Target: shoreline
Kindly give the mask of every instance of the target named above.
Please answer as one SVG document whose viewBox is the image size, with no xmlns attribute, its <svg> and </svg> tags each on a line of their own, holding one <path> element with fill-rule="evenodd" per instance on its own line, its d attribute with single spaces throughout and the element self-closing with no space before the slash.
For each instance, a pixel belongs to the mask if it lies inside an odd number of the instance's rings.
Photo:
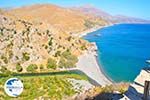
<svg viewBox="0 0 150 100">
<path fill-rule="evenodd" d="M 86 30 L 82 32 L 79 32 L 78 35 L 79 38 L 83 37 L 89 34 L 90 33 L 94 32 L 101 29 L 111 26 L 115 25 L 117 24 L 110 24 L 108 25 L 102 26 L 94 27 L 90 29 Z"/>
<path fill-rule="evenodd" d="M 114 81 L 107 75 L 103 69 L 101 62 L 99 62 L 98 55 L 98 49 L 97 49 L 96 50 L 96 55 L 98 56 L 95 56 L 96 61 L 100 69 L 100 70 L 105 77 L 112 83 L 114 83 Z M 95 47 L 97 48 L 97 47 L 96 43 L 94 42 L 90 42 L 93 43 L 94 43 Z"/>
<path fill-rule="evenodd" d="M 95 27 L 84 31 L 82 32 L 77 33 L 79 34 L 78 37 L 80 37 L 80 38 L 92 32 L 94 32 L 104 27 L 102 26 L 98 26 L 100 27 Z"/>
<path fill-rule="evenodd" d="M 79 57 L 79 60 L 77 64 L 77 69 L 83 72 L 89 77 L 95 81 L 100 85 L 102 86 L 111 85 L 113 82 L 106 76 L 102 70 L 100 65 L 97 60 L 97 48 L 95 43 L 91 43 L 94 45 L 88 49 L 84 54 Z"/>
<path fill-rule="evenodd" d="M 102 67 L 102 66 L 98 60 L 98 57 L 97 46 L 95 42 L 89 42 L 94 45 L 89 48 L 88 49 L 84 54 L 79 57 L 79 60 L 77 64 L 77 69 L 78 69 L 84 72 L 87 76 L 91 78 L 102 86 L 111 85 L 113 82 L 114 84 L 114 81 L 106 75 Z M 111 26 L 113 25 L 105 25 L 107 26 L 102 26 L 93 28 L 89 30 L 85 31 L 81 33 L 80 33 L 79 37 L 82 37 L 92 32 L 94 32 L 100 29 Z"/>
<path fill-rule="evenodd" d="M 98 59 L 98 57 L 96 57 L 96 60 L 98 64 L 100 67 L 101 72 L 102 72 L 107 79 L 112 83 L 115 83 L 115 81 L 114 81 L 107 75 L 103 69 L 102 65 L 101 64 Z"/>
</svg>

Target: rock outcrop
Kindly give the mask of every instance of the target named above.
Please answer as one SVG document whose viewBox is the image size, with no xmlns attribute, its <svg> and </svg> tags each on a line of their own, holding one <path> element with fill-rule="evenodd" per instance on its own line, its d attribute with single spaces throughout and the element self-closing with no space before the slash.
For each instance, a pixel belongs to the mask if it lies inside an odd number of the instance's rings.
<svg viewBox="0 0 150 100">
<path fill-rule="evenodd" d="M 146 68 L 142 69 L 140 73 L 136 78 L 134 82 L 134 83 L 131 84 L 128 90 L 125 94 L 124 98 L 120 99 L 123 100 L 143 100 L 144 93 L 144 89 L 145 81 L 150 81 L 150 68 Z M 150 100 L 150 96 L 149 94 L 148 100 Z"/>
</svg>

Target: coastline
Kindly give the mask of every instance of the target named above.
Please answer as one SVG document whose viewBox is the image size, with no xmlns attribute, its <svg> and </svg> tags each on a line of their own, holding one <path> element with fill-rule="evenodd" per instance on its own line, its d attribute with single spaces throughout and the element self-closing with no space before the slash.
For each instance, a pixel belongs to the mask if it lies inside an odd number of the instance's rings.
<svg viewBox="0 0 150 100">
<path fill-rule="evenodd" d="M 98 57 L 96 57 L 96 60 L 98 64 L 100 67 L 99 67 L 101 71 L 104 75 L 111 83 L 115 83 L 115 81 L 114 81 L 105 73 L 101 64 L 98 60 Z"/>
<path fill-rule="evenodd" d="M 81 32 L 78 33 L 78 37 L 81 37 L 79 38 L 83 37 L 92 32 L 94 32 L 100 29 L 104 28 L 115 25 L 117 24 L 111 24 L 104 26 L 100 26 L 94 27 L 85 31 Z"/>
<path fill-rule="evenodd" d="M 109 81 L 111 81 L 112 83 L 117 83 L 115 81 L 113 81 L 113 79 L 111 79 L 111 77 L 108 76 L 108 74 L 105 71 L 104 69 L 105 69 L 105 66 L 104 67 L 102 63 L 100 58 L 94 59 L 97 60 L 97 62 L 99 64 L 99 68 L 101 68 L 99 69 L 104 76 L 104 77 L 106 77 Z M 108 25 L 100 28 L 100 29 L 97 30 L 100 30 L 106 27 L 109 27 L 110 26 L 122 25 L 122 24 L 119 23 L 119 24 Z M 81 35 L 81 36 L 87 35 L 88 40 L 90 40 L 90 36 L 92 36 L 92 35 L 88 35 L 88 33 L 84 33 L 84 35 Z M 131 79 L 132 77 L 125 76 L 126 79 Z M 95 34 L 101 34 L 101 33 L 99 33 L 99 31 L 98 32 L 94 32 L 94 36 Z M 126 82 L 125 80 L 123 81 L 121 80 L 121 82 Z M 132 82 L 131 80 L 128 80 L 128 82 Z M 95 68 L 95 66 L 93 66 L 93 70 Z M 93 34 L 92 32 L 90 33 L 89 34 Z M 98 56 L 101 57 L 101 54 Z M 99 51 L 97 52 L 98 55 Z M 147 60 L 147 63 L 148 63 L 148 60 Z M 119 73 L 121 75 L 122 73 Z M 94 41 L 93 39 L 92 41 Z M 122 70 L 121 68 L 120 70 Z M 135 74 L 134 72 L 133 74 Z M 101 49 L 101 48 L 98 48 Z M 86 65 L 86 63 L 85 64 Z M 88 73 L 87 74 L 88 75 Z M 124 25 L 124 24 L 123 25 Z M 102 34 L 103 34 L 103 33 Z M 93 38 L 94 38 L 94 37 Z M 97 39 L 98 39 L 98 38 Z M 91 43 L 91 42 L 90 43 Z M 96 43 L 97 43 L 97 42 Z M 95 45 L 96 45 L 96 44 Z M 101 45 L 101 44 L 100 44 Z M 147 57 L 148 58 L 148 57 Z M 95 78 L 96 79 L 96 78 Z"/>
<path fill-rule="evenodd" d="M 92 32 L 94 32 L 104 27 L 102 26 L 98 26 L 100 27 L 95 27 L 82 32 L 78 33 L 78 37 L 80 37 L 80 38 Z"/>
<path fill-rule="evenodd" d="M 77 69 L 82 71 L 83 72 L 89 77 L 98 83 L 99 85 L 104 86 L 109 85 L 113 83 L 109 78 L 108 80 L 108 76 L 107 78 L 101 69 L 101 66 L 98 64 L 97 59 L 97 51 L 96 47 L 97 49 L 96 45 L 94 45 L 96 43 L 92 43 L 93 45 L 93 46 L 88 49 L 84 54 L 79 57 L 79 60 L 77 64 Z"/>
<path fill-rule="evenodd" d="M 90 46 L 87 51 L 82 54 L 84 55 L 79 56 L 78 60 L 79 58 L 79 60 L 77 64 L 75 65 L 77 65 L 77 69 L 82 71 L 83 72 L 89 77 L 91 78 L 102 86 L 111 85 L 109 84 L 115 83 L 111 80 L 112 79 L 108 77 L 103 70 L 102 66 L 101 65 L 98 61 L 97 55 L 98 56 L 97 50 L 97 46 L 95 42 L 90 43 L 92 44 L 91 48 Z M 85 31 L 81 33 L 80 33 L 79 37 L 82 37 L 90 33 L 106 27 L 113 26 L 111 25 L 107 25 L 105 26 L 101 27 L 103 26 L 93 28 L 89 30 Z"/>
</svg>

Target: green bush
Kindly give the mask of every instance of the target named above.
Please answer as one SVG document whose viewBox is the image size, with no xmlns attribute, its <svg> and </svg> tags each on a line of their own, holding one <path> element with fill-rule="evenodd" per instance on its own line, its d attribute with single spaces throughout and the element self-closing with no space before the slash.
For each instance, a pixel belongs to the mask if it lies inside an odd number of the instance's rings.
<svg viewBox="0 0 150 100">
<path fill-rule="evenodd" d="M 27 67 L 27 71 L 30 72 L 35 72 L 38 68 L 39 67 L 35 64 L 31 64 Z"/>
<path fill-rule="evenodd" d="M 31 58 L 30 57 L 29 53 L 25 52 L 24 54 L 23 52 L 23 58 L 26 62 L 27 61 Z"/>
<path fill-rule="evenodd" d="M 84 25 L 88 28 L 92 28 L 95 24 L 95 23 L 89 20 L 85 20 L 85 21 Z"/>
<path fill-rule="evenodd" d="M 72 37 L 70 36 L 66 39 L 69 41 L 71 41 Z"/>
<path fill-rule="evenodd" d="M 67 59 L 70 54 L 71 56 L 71 52 L 68 50 L 67 50 L 62 53 L 62 57 L 66 58 Z"/>
<path fill-rule="evenodd" d="M 55 57 L 56 57 L 60 56 L 61 52 L 62 51 L 58 51 L 55 53 Z"/>
<path fill-rule="evenodd" d="M 65 68 L 75 67 L 75 65 L 78 61 L 78 58 L 74 55 L 71 54 L 70 51 L 64 51 L 62 54 L 61 58 L 59 62 L 59 67 L 62 68 L 64 67 Z"/>
<path fill-rule="evenodd" d="M 1 71 L 0 76 L 8 76 L 12 74 L 12 72 L 8 70 L 5 66 L 1 66 L 0 73 Z"/>
<path fill-rule="evenodd" d="M 18 63 L 16 66 L 16 68 L 17 72 L 21 72 L 23 70 L 22 66 Z"/>
<path fill-rule="evenodd" d="M 57 67 L 56 61 L 54 59 L 50 58 L 47 60 L 47 68 L 50 69 L 56 69 Z"/>
<path fill-rule="evenodd" d="M 4 73 L 8 70 L 7 69 L 5 66 L 1 66 L 0 72 L 1 71 L 3 73 Z"/>
<path fill-rule="evenodd" d="M 64 58 L 61 58 L 58 64 L 59 69 L 60 68 L 64 68 L 67 67 L 66 62 Z"/>
<path fill-rule="evenodd" d="M 53 42 L 52 43 L 53 39 L 54 38 L 50 38 L 49 42 L 48 43 L 49 46 L 51 46 Z"/>
<path fill-rule="evenodd" d="M 4 33 L 0 32 L 0 35 L 3 36 L 3 34 Z"/>
<path fill-rule="evenodd" d="M 66 66 L 69 68 L 76 67 L 76 63 L 70 60 L 69 59 L 66 63 Z"/>
<path fill-rule="evenodd" d="M 50 32 L 49 30 L 46 30 L 46 31 L 47 36 Z"/>
<path fill-rule="evenodd" d="M 84 45 L 82 45 L 81 48 L 81 50 L 87 50 L 87 47 Z"/>
<path fill-rule="evenodd" d="M 62 53 L 62 55 L 64 58 L 73 62 L 77 62 L 78 60 L 78 58 L 74 55 L 72 55 L 70 51 L 66 51 Z"/>
<path fill-rule="evenodd" d="M 40 70 L 43 70 L 44 69 L 44 65 L 41 64 L 40 66 Z"/>
<path fill-rule="evenodd" d="M 77 63 L 78 59 L 75 55 L 69 55 L 67 59 L 68 60 L 74 63 Z"/>
<path fill-rule="evenodd" d="M 1 58 L 5 64 L 8 64 L 8 60 L 7 57 L 3 56 L 1 56 Z"/>
</svg>

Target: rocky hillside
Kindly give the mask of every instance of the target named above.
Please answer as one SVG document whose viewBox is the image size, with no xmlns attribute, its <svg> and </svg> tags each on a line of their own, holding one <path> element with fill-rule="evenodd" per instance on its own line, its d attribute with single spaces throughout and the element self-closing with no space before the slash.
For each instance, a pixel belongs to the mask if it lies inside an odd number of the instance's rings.
<svg viewBox="0 0 150 100">
<path fill-rule="evenodd" d="M 74 36 L 73 34 L 77 34 L 82 31 L 87 30 L 96 26 L 103 25 L 107 24 L 104 20 L 98 19 L 91 16 L 85 16 L 84 14 L 80 13 L 60 7 L 53 5 L 35 5 L 31 6 L 28 6 L 14 9 L 7 11 L 5 11 L 1 10 L 0 15 L 0 60 L 1 72 L 5 72 L 9 69 L 11 71 L 19 72 L 23 72 L 30 71 L 28 72 L 38 71 L 50 69 L 56 69 L 70 67 L 75 67 L 75 63 L 78 61 L 77 57 L 84 52 L 89 45 L 90 47 L 90 44 L 86 41 L 80 38 Z"/>
<path fill-rule="evenodd" d="M 143 69 L 142 69 L 140 73 L 136 78 L 134 81 L 135 82 L 131 84 L 128 90 L 125 94 L 124 98 L 127 98 L 127 100 L 150 100 L 150 95 L 148 95 L 147 99 L 143 99 L 144 95 L 145 81 L 150 81 L 150 68 L 148 67 Z M 150 94 L 150 89 L 149 92 Z"/>
<path fill-rule="evenodd" d="M 129 100 L 127 99 L 120 99 L 123 97 L 123 93 L 126 91 L 127 91 L 129 84 L 127 83 L 117 83 L 103 87 L 95 87 L 90 89 L 84 93 L 81 94 L 75 97 L 74 100 Z"/>
<path fill-rule="evenodd" d="M 106 23 L 107 22 L 99 18 L 94 18 L 91 16 L 87 16 L 81 12 L 76 11 L 61 7 L 55 6 L 57 5 L 44 4 L 40 4 L 38 5 L 27 6 L 23 7 L 14 9 L 9 11 L 11 14 L 22 19 L 35 21 L 36 22 L 40 21 L 48 23 L 60 30 L 64 32 L 74 33 L 79 32 L 85 30 L 91 26 L 92 27 L 96 25 L 105 25 Z"/>
</svg>

